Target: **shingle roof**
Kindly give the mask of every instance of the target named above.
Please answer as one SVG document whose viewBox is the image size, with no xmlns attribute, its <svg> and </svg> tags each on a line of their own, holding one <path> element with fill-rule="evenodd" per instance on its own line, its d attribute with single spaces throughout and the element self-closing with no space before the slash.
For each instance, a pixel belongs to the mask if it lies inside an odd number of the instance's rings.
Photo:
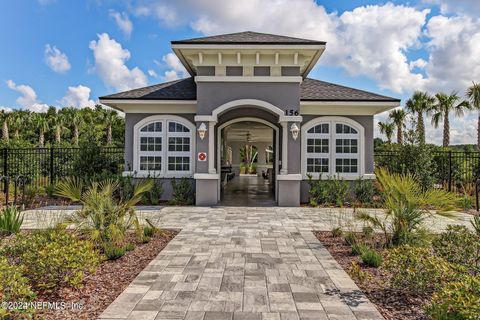
<svg viewBox="0 0 480 320">
<path fill-rule="evenodd" d="M 301 101 L 355 101 L 359 102 L 363 101 L 382 102 L 399 102 L 399 99 L 393 98 L 335 84 L 313 79 L 305 78 L 300 87 Z M 119 99 L 130 100 L 134 99 L 145 100 L 196 100 L 196 84 L 192 77 L 173 81 L 142 88 L 132 90 L 106 96 L 100 97 L 100 99 Z"/>
<path fill-rule="evenodd" d="M 311 40 L 270 34 L 247 31 L 246 32 L 242 32 L 205 37 L 181 40 L 170 42 L 173 44 L 272 44 L 313 45 L 323 45 L 327 42 L 321 41 Z"/>
<path fill-rule="evenodd" d="M 399 99 L 389 97 L 361 90 L 343 86 L 318 80 L 309 78 L 305 78 L 300 87 L 301 91 L 300 95 L 302 101 L 367 101 L 390 102 L 399 102 Z"/>
<path fill-rule="evenodd" d="M 135 89 L 101 97 L 99 99 L 122 99 L 129 100 L 133 99 L 148 100 L 196 100 L 196 85 L 194 79 L 190 77 L 146 87 Z"/>
</svg>

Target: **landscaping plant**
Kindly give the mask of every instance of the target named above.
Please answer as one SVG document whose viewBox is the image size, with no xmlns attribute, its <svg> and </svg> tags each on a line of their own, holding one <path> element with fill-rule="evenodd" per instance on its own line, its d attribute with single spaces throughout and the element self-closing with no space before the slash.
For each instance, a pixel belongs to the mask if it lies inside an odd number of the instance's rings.
<svg viewBox="0 0 480 320">
<path fill-rule="evenodd" d="M 0 256 L 0 319 L 29 319 L 33 317 L 34 311 L 33 309 L 14 309 L 8 308 L 1 303 L 20 303 L 32 301 L 36 296 L 28 283 L 29 281 L 23 274 L 23 268 L 19 266 L 11 264 L 6 257 Z"/>
<path fill-rule="evenodd" d="M 383 205 L 386 217 L 384 218 L 364 212 L 360 212 L 356 217 L 372 225 L 372 227 L 381 229 L 385 236 L 385 241 L 387 246 L 396 246 L 406 244 L 421 244 L 423 239 L 426 234 L 422 223 L 429 215 L 436 214 L 449 216 L 448 211 L 453 209 L 458 200 L 456 195 L 440 189 L 424 189 L 416 177 L 410 174 L 405 175 L 393 173 L 389 173 L 386 169 L 381 168 L 375 172 L 384 198 Z"/>
<path fill-rule="evenodd" d="M 426 309 L 427 314 L 434 320 L 478 320 L 480 317 L 480 276 L 468 276 L 460 281 L 452 282 L 447 284 L 435 293 L 434 293 L 430 304 Z"/>
<path fill-rule="evenodd" d="M 171 181 L 173 191 L 172 198 L 170 201 L 171 204 L 176 205 L 189 205 L 193 204 L 193 194 L 192 185 L 190 179 L 184 177 L 184 178 L 177 179 L 173 178 Z"/>
<path fill-rule="evenodd" d="M 366 249 L 361 250 L 361 259 L 364 264 L 370 267 L 377 268 L 382 264 L 382 258 L 381 254 L 376 251 L 372 249 L 367 247 Z"/>
<path fill-rule="evenodd" d="M 374 181 L 369 179 L 367 180 L 360 178 L 355 181 L 353 189 L 355 200 L 364 206 L 368 206 L 373 204 L 373 200 L 376 193 Z"/>
<path fill-rule="evenodd" d="M 144 193 L 152 189 L 152 180 L 144 181 L 135 184 L 132 193 L 130 197 L 117 199 L 114 195 L 118 193 L 120 185 L 118 181 L 107 180 L 99 182 L 92 182 L 89 186 L 85 187 L 79 179 L 68 178 L 58 183 L 56 195 L 67 198 L 82 205 L 81 209 L 74 212 L 74 214 L 67 219 L 66 223 L 73 223 L 78 230 L 87 232 L 92 240 L 98 245 L 102 246 L 110 243 L 119 244 L 123 239 L 128 229 L 134 228 L 140 238 L 142 235 L 142 230 L 135 212 L 134 206 L 140 202 Z"/>
<path fill-rule="evenodd" d="M 13 206 L 2 209 L 0 212 L 0 236 L 13 234 L 19 232 L 24 218 L 23 214 L 16 207 Z"/>
<path fill-rule="evenodd" d="M 458 225 L 448 225 L 446 231 L 437 236 L 432 242 L 432 246 L 435 254 L 438 256 L 443 258 L 449 262 L 464 266 L 466 268 L 471 270 L 471 272 L 479 274 L 480 270 L 480 238 L 466 227 Z"/>
<path fill-rule="evenodd" d="M 307 175 L 308 179 L 308 183 L 310 187 L 309 191 L 310 199 L 310 205 L 315 206 L 322 204 L 341 206 L 343 206 L 348 195 L 349 188 L 349 184 L 344 180 L 336 176 L 330 177 L 326 180 L 322 180 L 322 176 L 321 174 L 317 180 L 313 179 L 312 175 Z"/>
<path fill-rule="evenodd" d="M 36 288 L 47 290 L 51 290 L 56 287 L 64 284 L 73 287 L 77 287 L 81 286 L 85 273 L 94 271 L 100 262 L 99 256 L 91 242 L 86 240 L 79 240 L 76 235 L 63 229 L 58 228 L 50 230 L 38 231 L 32 234 L 19 234 L 10 245 L 4 248 L 2 254 L 5 254 L 12 262 L 21 267 L 25 276 L 29 278 L 31 284 Z"/>
<path fill-rule="evenodd" d="M 383 266 L 390 273 L 392 286 L 398 289 L 409 291 L 415 294 L 422 295 L 430 295 L 448 282 L 455 281 L 459 279 L 468 272 L 460 266 L 452 264 L 440 257 L 435 256 L 428 248 L 416 247 L 406 245 L 395 248 L 386 251 Z"/>
</svg>

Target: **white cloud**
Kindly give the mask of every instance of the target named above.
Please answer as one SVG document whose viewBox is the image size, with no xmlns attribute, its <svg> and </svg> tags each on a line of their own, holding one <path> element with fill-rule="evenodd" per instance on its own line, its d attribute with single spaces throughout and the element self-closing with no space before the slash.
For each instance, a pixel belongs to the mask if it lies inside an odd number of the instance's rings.
<svg viewBox="0 0 480 320">
<path fill-rule="evenodd" d="M 58 73 L 63 73 L 71 69 L 71 66 L 69 62 L 68 58 L 65 53 L 63 53 L 55 46 L 51 47 L 49 43 L 45 47 L 45 59 L 48 66 L 54 71 Z"/>
<path fill-rule="evenodd" d="M 93 52 L 95 63 L 95 70 L 102 80 L 106 85 L 120 91 L 146 86 L 148 82 L 145 74 L 137 67 L 130 69 L 125 65 L 126 61 L 130 59 L 131 55 L 127 49 L 123 49 L 120 43 L 110 38 L 108 34 L 104 33 L 98 35 L 98 41 L 93 40 L 90 44 L 90 48 Z"/>
<path fill-rule="evenodd" d="M 471 86 L 472 80 L 477 81 L 480 79 L 480 20 L 464 16 L 455 16 L 451 17 L 439 16 L 435 16 L 430 19 L 427 25 L 426 34 L 430 39 L 428 43 L 429 58 L 428 63 L 425 69 L 428 77 L 426 85 L 426 89 L 433 91 L 444 91 L 449 92 L 453 90 L 459 91 L 462 95 L 470 84 Z"/>
<path fill-rule="evenodd" d="M 7 112 L 12 112 L 13 110 L 12 108 L 3 106 L 0 106 L 0 113 L 1 111 L 5 112 L 9 113 Z"/>
<path fill-rule="evenodd" d="M 154 77 L 152 78 L 157 78 L 158 76 L 156 72 L 152 69 L 149 69 L 148 72 L 149 76 Z"/>
<path fill-rule="evenodd" d="M 118 27 L 123 33 L 125 37 L 130 38 L 131 34 L 133 30 L 133 25 L 127 14 L 124 12 L 120 13 L 113 10 L 111 10 L 110 13 L 110 17 L 114 19 Z"/>
<path fill-rule="evenodd" d="M 327 12 L 324 7 L 309 0 L 286 1 L 282 0 L 265 1 L 261 0 L 232 1 L 198 0 L 179 0 L 167 4 L 163 1 L 154 1 L 137 9 L 144 15 L 152 15 L 168 26 L 189 25 L 196 31 L 206 35 L 249 30 L 294 36 L 327 41 L 327 50 L 319 63 L 342 67 L 352 75 L 365 75 L 376 81 L 380 87 L 403 93 L 422 85 L 424 79 L 422 74 L 412 72 L 406 53 L 410 48 L 417 48 L 420 44 L 419 40 L 429 10 L 420 10 L 405 6 L 392 4 L 365 6 L 340 14 Z M 169 71 L 168 76 L 175 77 L 173 72 Z"/>
<path fill-rule="evenodd" d="M 165 72 L 163 77 L 165 81 L 172 81 L 177 79 L 186 77 L 188 73 L 176 55 L 172 53 L 169 53 L 161 58 L 163 61 L 169 69 Z M 158 64 L 158 61 L 155 62 Z"/>
<path fill-rule="evenodd" d="M 47 110 L 49 106 L 38 101 L 36 92 L 33 89 L 33 88 L 27 85 L 19 85 L 15 84 L 12 80 L 7 80 L 7 86 L 12 90 L 19 92 L 22 95 L 16 99 L 17 104 L 24 108 L 31 111 L 39 112 L 43 112 Z"/>
<path fill-rule="evenodd" d="M 75 87 L 73 86 L 69 86 L 66 95 L 62 98 L 61 103 L 65 106 L 70 107 L 70 106 L 78 108 L 93 107 L 95 106 L 95 102 L 92 100 L 90 98 L 91 89 L 83 85 L 79 85 Z"/>
</svg>

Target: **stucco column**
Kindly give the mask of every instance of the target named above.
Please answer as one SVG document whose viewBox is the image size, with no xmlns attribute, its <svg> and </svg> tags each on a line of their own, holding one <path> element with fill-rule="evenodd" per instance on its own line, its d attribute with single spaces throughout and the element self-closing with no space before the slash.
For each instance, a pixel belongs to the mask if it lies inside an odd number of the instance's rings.
<svg viewBox="0 0 480 320">
<path fill-rule="evenodd" d="M 209 121 L 208 136 L 209 141 L 208 142 L 208 173 L 211 174 L 216 174 L 217 172 L 215 166 L 215 126 L 217 122 L 215 121 Z"/>
<path fill-rule="evenodd" d="M 282 160 L 281 158 L 282 163 L 280 173 L 282 175 L 287 175 L 288 173 L 288 121 L 282 121 L 284 122 L 280 122 L 280 123 L 282 127 Z"/>
</svg>

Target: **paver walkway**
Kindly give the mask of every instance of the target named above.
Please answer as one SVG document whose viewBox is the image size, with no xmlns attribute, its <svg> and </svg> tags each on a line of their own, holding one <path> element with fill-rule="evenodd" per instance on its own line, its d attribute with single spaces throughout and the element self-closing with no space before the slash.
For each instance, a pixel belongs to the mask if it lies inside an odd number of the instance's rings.
<svg viewBox="0 0 480 320">
<path fill-rule="evenodd" d="M 222 207 L 216 208 L 185 207 L 144 207 L 139 209 L 139 216 L 146 217 L 163 228 L 181 228 L 182 230 L 103 313 L 100 319 L 173 319 L 206 320 L 223 319 L 236 320 L 345 319 L 384 319 L 316 238 L 310 230 L 329 230 L 340 224 L 346 228 L 359 229 L 362 224 L 352 220 L 352 209 L 281 208 L 277 207 L 265 208 Z M 24 226 L 33 228 L 41 225 L 40 217 L 44 218 L 44 226 L 60 219 L 69 211 L 47 211 L 27 211 Z M 426 223 L 438 231 L 448 224 L 456 223 L 467 225 L 471 217 L 466 215 L 459 215 L 456 220 L 442 217 L 432 219 Z"/>
</svg>

